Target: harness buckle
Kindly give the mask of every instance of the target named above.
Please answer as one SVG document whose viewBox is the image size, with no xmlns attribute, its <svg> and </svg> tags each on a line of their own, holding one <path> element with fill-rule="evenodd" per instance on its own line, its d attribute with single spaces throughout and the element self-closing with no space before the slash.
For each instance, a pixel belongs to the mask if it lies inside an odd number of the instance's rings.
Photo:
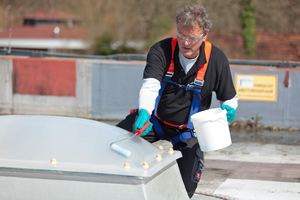
<svg viewBox="0 0 300 200">
<path fill-rule="evenodd" d="M 173 72 L 166 72 L 168 73 L 164 76 L 171 77 L 173 76 Z"/>
<path fill-rule="evenodd" d="M 203 87 L 204 83 L 204 80 L 200 81 L 201 80 L 196 80 L 195 78 L 194 84 L 200 87 Z"/>
<path fill-rule="evenodd" d="M 180 130 L 184 128 L 185 125 L 181 125 L 177 128 L 179 129 L 180 129 Z"/>
<path fill-rule="evenodd" d="M 187 90 L 186 86 L 179 84 L 175 82 L 175 85 L 182 89 L 183 89 Z"/>
<path fill-rule="evenodd" d="M 197 88 L 202 89 L 203 84 L 202 86 L 198 84 L 195 84 L 194 82 L 187 85 L 188 88 Z"/>
</svg>

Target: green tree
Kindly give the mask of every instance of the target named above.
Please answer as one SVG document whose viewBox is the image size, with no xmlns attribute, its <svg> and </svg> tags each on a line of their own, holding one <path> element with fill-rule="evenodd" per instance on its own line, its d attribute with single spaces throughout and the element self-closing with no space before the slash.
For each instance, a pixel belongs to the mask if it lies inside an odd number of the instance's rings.
<svg viewBox="0 0 300 200">
<path fill-rule="evenodd" d="M 255 54 L 256 45 L 255 44 L 255 30 L 256 26 L 255 15 L 255 7 L 252 0 L 241 0 L 241 16 L 242 30 L 242 34 L 244 41 L 244 46 L 246 53 L 250 56 L 254 56 Z"/>
<path fill-rule="evenodd" d="M 112 49 L 112 43 L 113 41 L 111 35 L 108 33 L 107 33 L 100 37 L 98 37 L 96 38 L 95 47 L 95 54 L 98 55 L 111 55 L 116 53 L 116 51 Z"/>
</svg>

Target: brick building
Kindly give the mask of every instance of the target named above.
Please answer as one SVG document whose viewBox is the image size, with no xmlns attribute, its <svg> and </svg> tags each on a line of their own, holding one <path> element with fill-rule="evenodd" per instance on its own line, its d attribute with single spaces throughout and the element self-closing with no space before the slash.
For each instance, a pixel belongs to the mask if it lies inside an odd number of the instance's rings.
<svg viewBox="0 0 300 200">
<path fill-rule="evenodd" d="M 88 33 L 85 29 L 80 26 L 80 20 L 75 16 L 67 14 L 54 11 L 48 12 L 40 12 L 32 14 L 25 15 L 23 19 L 23 25 L 19 27 L 12 28 L 11 31 L 7 30 L 0 32 L 0 48 L 8 48 L 22 50 L 37 50 L 47 52 L 65 51 L 72 52 L 79 52 L 86 49 L 90 48 L 90 43 L 88 41 Z"/>
</svg>

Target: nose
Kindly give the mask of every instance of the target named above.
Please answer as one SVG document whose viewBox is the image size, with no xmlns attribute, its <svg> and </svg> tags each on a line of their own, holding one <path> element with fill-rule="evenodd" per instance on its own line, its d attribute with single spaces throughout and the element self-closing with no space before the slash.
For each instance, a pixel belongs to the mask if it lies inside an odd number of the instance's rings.
<svg viewBox="0 0 300 200">
<path fill-rule="evenodd" d="M 186 39 L 184 39 L 183 43 L 184 41 L 184 45 L 187 45 L 185 46 L 189 45 L 189 41 Z"/>
</svg>

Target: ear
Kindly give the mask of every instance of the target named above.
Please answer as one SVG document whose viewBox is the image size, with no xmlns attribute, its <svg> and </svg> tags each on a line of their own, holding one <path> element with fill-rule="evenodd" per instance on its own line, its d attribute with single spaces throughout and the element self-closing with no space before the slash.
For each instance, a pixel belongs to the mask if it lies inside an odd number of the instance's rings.
<svg viewBox="0 0 300 200">
<path fill-rule="evenodd" d="M 208 37 L 209 31 L 207 31 L 205 35 L 203 37 L 203 41 L 206 41 L 207 37 Z"/>
</svg>

